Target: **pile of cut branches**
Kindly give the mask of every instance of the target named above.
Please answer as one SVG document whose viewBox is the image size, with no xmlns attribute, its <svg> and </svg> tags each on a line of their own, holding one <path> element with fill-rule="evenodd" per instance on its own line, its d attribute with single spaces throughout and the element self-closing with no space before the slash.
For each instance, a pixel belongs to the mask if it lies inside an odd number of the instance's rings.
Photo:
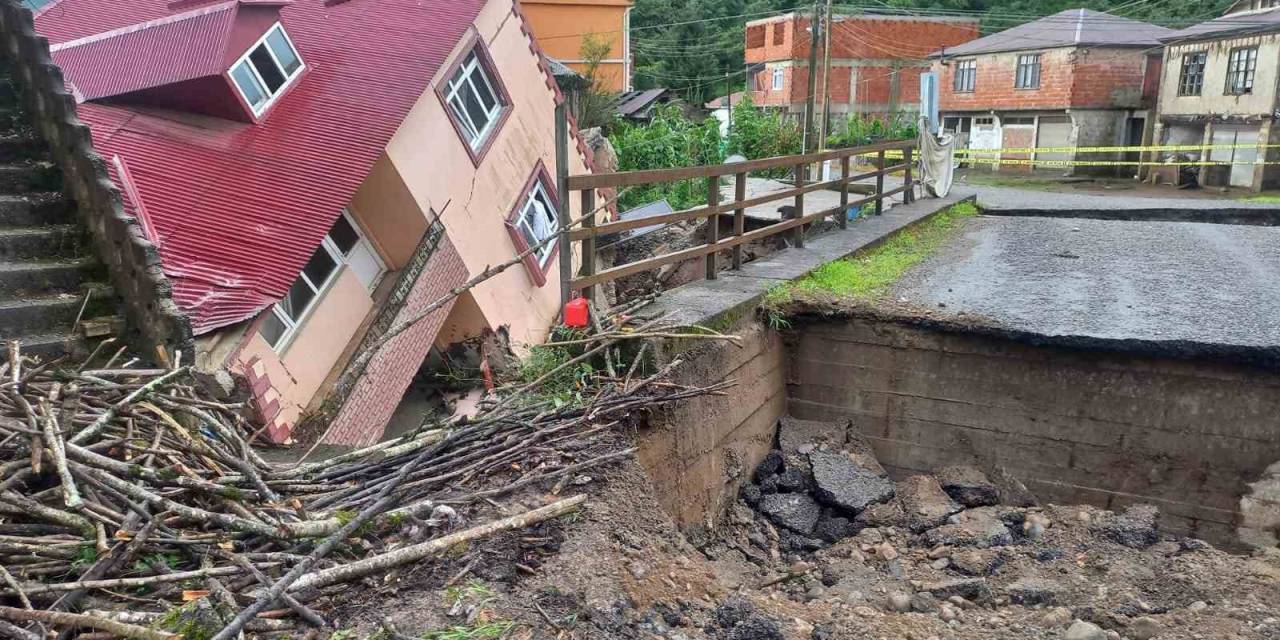
<svg viewBox="0 0 1280 640">
<path fill-rule="evenodd" d="M 575 345 L 580 358 L 604 358 L 579 403 L 556 403 L 537 395 L 538 379 L 494 390 L 475 417 L 454 418 L 367 448 L 323 460 L 290 465 L 268 463 L 250 446 L 255 434 L 240 404 L 216 401 L 203 391 L 188 367 L 132 368 L 133 362 L 95 367 L 63 361 L 42 362 L 22 356 L 19 344 L 10 342 L 7 362 L 0 363 L 0 601 L 0 636 L 24 640 L 120 637 L 175 640 L 197 621 L 217 640 L 243 635 L 283 636 L 328 626 L 315 602 L 368 577 L 432 557 L 456 545 L 545 521 L 579 508 L 586 497 L 554 495 L 582 472 L 632 455 L 623 438 L 600 437 L 654 406 L 723 390 L 724 384 L 692 389 L 667 383 L 665 371 L 647 371 L 639 364 L 644 349 L 625 365 L 618 345 L 637 336 L 669 334 L 652 322 L 625 330 L 629 318 L 616 313 Z M 498 498 L 528 488 L 551 492 L 544 507 L 481 523 L 466 522 L 469 505 L 497 505 Z"/>
</svg>

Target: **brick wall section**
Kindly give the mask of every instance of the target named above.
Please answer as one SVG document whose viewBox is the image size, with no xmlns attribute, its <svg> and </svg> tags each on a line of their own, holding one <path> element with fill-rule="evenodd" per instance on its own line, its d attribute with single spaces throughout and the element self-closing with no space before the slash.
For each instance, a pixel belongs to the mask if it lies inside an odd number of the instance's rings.
<svg viewBox="0 0 1280 640">
<path fill-rule="evenodd" d="M 380 439 L 387 424 L 431 348 L 435 338 L 452 308 L 452 301 L 387 344 L 371 361 L 332 423 L 324 440 L 325 444 L 359 447 L 373 444 Z M 460 256 L 446 234 L 422 273 L 393 326 L 420 313 L 427 306 L 467 280 L 468 274 Z"/>
<path fill-rule="evenodd" d="M 27 111 L 36 121 L 36 128 L 50 148 L 52 158 L 62 172 L 64 188 L 77 205 L 78 216 L 91 235 L 97 256 L 106 266 L 114 289 L 124 301 L 129 331 L 125 337 L 141 353 L 152 353 L 155 345 L 164 345 L 170 350 L 181 350 L 189 356 L 194 351 L 191 326 L 171 298 L 171 285 L 163 272 L 157 248 L 148 240 L 135 219 L 126 215 L 121 194 L 109 177 L 107 165 L 94 149 L 89 128 L 78 119 L 75 98 L 69 93 L 60 69 L 51 60 L 47 40 L 35 33 L 31 12 L 13 0 L 0 0 L 0 32 L 3 36 L 4 55 Z"/>
<path fill-rule="evenodd" d="M 1062 48 L 1041 51 L 1041 80 L 1039 89 L 1015 89 L 1017 60 L 1019 55 L 1036 51 L 1004 53 L 951 59 L 948 64 L 934 63 L 934 69 L 939 75 L 941 86 L 941 109 L 945 112 L 1003 110 L 1060 110 L 1066 108 L 1107 108 L 1136 109 L 1152 105 L 1154 98 L 1147 83 L 1149 61 L 1145 51 L 1133 49 L 1078 48 Z M 960 93 L 954 91 L 955 62 L 974 58 L 977 62 L 977 77 L 974 92 Z"/>
<path fill-rule="evenodd" d="M 832 58 L 831 101 L 840 110 L 851 101 L 851 66 L 856 66 L 857 87 L 852 90 L 855 111 L 887 111 L 890 103 L 911 109 L 918 104 L 919 75 L 930 67 L 926 56 L 935 51 L 975 39 L 979 34 L 977 21 L 947 21 L 886 17 L 860 17 L 842 17 L 832 27 Z M 794 14 L 754 23 L 748 26 L 746 56 L 747 63 L 771 63 L 754 78 L 753 102 L 758 105 L 799 109 L 809 95 L 808 64 L 811 43 L 808 17 Z M 773 69 L 783 67 L 785 76 L 784 89 L 772 90 Z M 891 78 L 896 68 L 899 78 L 896 102 L 891 95 Z M 817 101 L 822 101 L 821 89 L 825 83 L 819 70 Z"/>
<path fill-rule="evenodd" d="M 1243 366 L 1034 346 L 1002 338 L 928 331 L 901 324 L 856 320 L 802 327 L 792 361 L 788 406 L 791 416 L 808 419 L 850 419 L 871 441 L 883 466 L 899 477 L 954 464 L 1002 465 L 1022 480 L 1043 500 L 1060 504 L 1084 503 L 1115 510 L 1136 502 L 1149 502 L 1161 508 L 1164 529 L 1223 543 L 1234 541 L 1242 494 L 1280 457 L 1280 437 L 1273 420 L 1280 411 L 1280 375 Z"/>
</svg>

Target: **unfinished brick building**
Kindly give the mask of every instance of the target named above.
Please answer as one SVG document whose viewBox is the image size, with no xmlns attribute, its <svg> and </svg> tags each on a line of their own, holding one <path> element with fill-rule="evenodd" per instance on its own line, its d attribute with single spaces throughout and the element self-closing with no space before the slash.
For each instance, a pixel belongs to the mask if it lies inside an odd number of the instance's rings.
<svg viewBox="0 0 1280 640">
<path fill-rule="evenodd" d="M 999 164 L 980 165 L 1003 171 L 1029 171 L 1034 167 L 1060 172 L 1100 170 L 1114 171 L 1114 167 L 1075 167 L 1076 153 L 1057 149 L 1093 146 L 1140 145 L 1151 136 L 1151 112 L 1158 92 L 1161 63 L 1159 39 L 1173 32 L 1162 27 L 1085 9 L 1072 9 L 955 47 L 939 50 L 933 56 L 940 87 L 940 108 L 944 129 L 958 135 L 960 146 L 975 149 L 1047 149 L 1043 151 L 1004 153 L 986 158 Z M 1108 162 L 1123 159 L 1119 154 L 1087 154 L 1077 159 L 1084 162 Z"/>
<path fill-rule="evenodd" d="M 834 120 L 843 120 L 850 114 L 881 116 L 897 113 L 915 114 L 919 111 L 919 76 L 929 68 L 928 54 L 941 48 L 955 46 L 972 40 L 980 36 L 977 19 L 879 15 L 837 16 L 833 18 L 831 42 L 831 111 Z M 778 109 L 793 116 L 802 114 L 809 94 L 808 65 L 811 50 L 810 17 L 793 13 L 747 23 L 745 62 L 764 66 L 748 81 L 753 101 L 757 106 Z M 819 66 L 816 102 L 822 104 L 825 79 Z"/>
</svg>

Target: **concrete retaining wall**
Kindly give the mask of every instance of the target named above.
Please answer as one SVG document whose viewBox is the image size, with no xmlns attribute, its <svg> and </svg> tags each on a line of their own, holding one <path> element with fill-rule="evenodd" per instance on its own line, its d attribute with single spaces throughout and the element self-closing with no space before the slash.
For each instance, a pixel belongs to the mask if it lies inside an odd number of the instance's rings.
<svg viewBox="0 0 1280 640">
<path fill-rule="evenodd" d="M 744 339 L 741 346 L 721 342 L 700 344 L 699 348 L 678 352 L 683 363 L 676 369 L 675 381 L 680 384 L 707 385 L 726 379 L 738 382 L 722 396 L 705 396 L 659 411 L 645 431 L 639 434 L 639 459 L 649 474 L 660 502 L 681 528 L 689 534 L 712 527 L 730 500 L 735 500 L 739 485 L 748 479 L 773 444 L 777 421 L 785 411 L 786 352 L 779 334 L 750 321 L 746 327 L 733 330 Z M 668 353 L 662 359 L 668 361 L 677 356 Z"/>
<path fill-rule="evenodd" d="M 854 318 L 798 328 L 788 381 L 788 413 L 801 419 L 850 419 L 872 442 L 883 465 L 897 476 L 930 471 L 947 464 L 974 463 L 1003 466 L 1022 480 L 1043 500 L 1062 504 L 1085 503 L 1115 510 L 1138 501 L 1160 506 L 1165 528 L 1221 543 L 1235 539 L 1242 495 L 1280 456 L 1280 432 L 1274 420 L 1280 413 L 1280 375 L 1243 366 L 1038 346 L 994 336 L 933 331 L 897 323 Z"/>
</svg>

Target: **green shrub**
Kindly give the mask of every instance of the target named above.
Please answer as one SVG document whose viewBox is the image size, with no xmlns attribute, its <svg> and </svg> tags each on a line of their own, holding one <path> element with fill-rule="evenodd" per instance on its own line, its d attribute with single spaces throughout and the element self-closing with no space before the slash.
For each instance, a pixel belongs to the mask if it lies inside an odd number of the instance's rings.
<svg viewBox="0 0 1280 640">
<path fill-rule="evenodd" d="M 617 153 L 620 171 L 663 169 L 719 164 L 724 160 L 718 121 L 710 117 L 698 123 L 686 117 L 678 104 L 658 107 L 651 122 L 643 125 L 621 122 L 614 126 L 609 137 Z M 635 186 L 627 190 L 620 199 L 620 208 L 628 209 L 665 198 L 676 210 L 694 207 L 706 202 L 706 180 L 695 179 L 676 182 Z"/>
</svg>

